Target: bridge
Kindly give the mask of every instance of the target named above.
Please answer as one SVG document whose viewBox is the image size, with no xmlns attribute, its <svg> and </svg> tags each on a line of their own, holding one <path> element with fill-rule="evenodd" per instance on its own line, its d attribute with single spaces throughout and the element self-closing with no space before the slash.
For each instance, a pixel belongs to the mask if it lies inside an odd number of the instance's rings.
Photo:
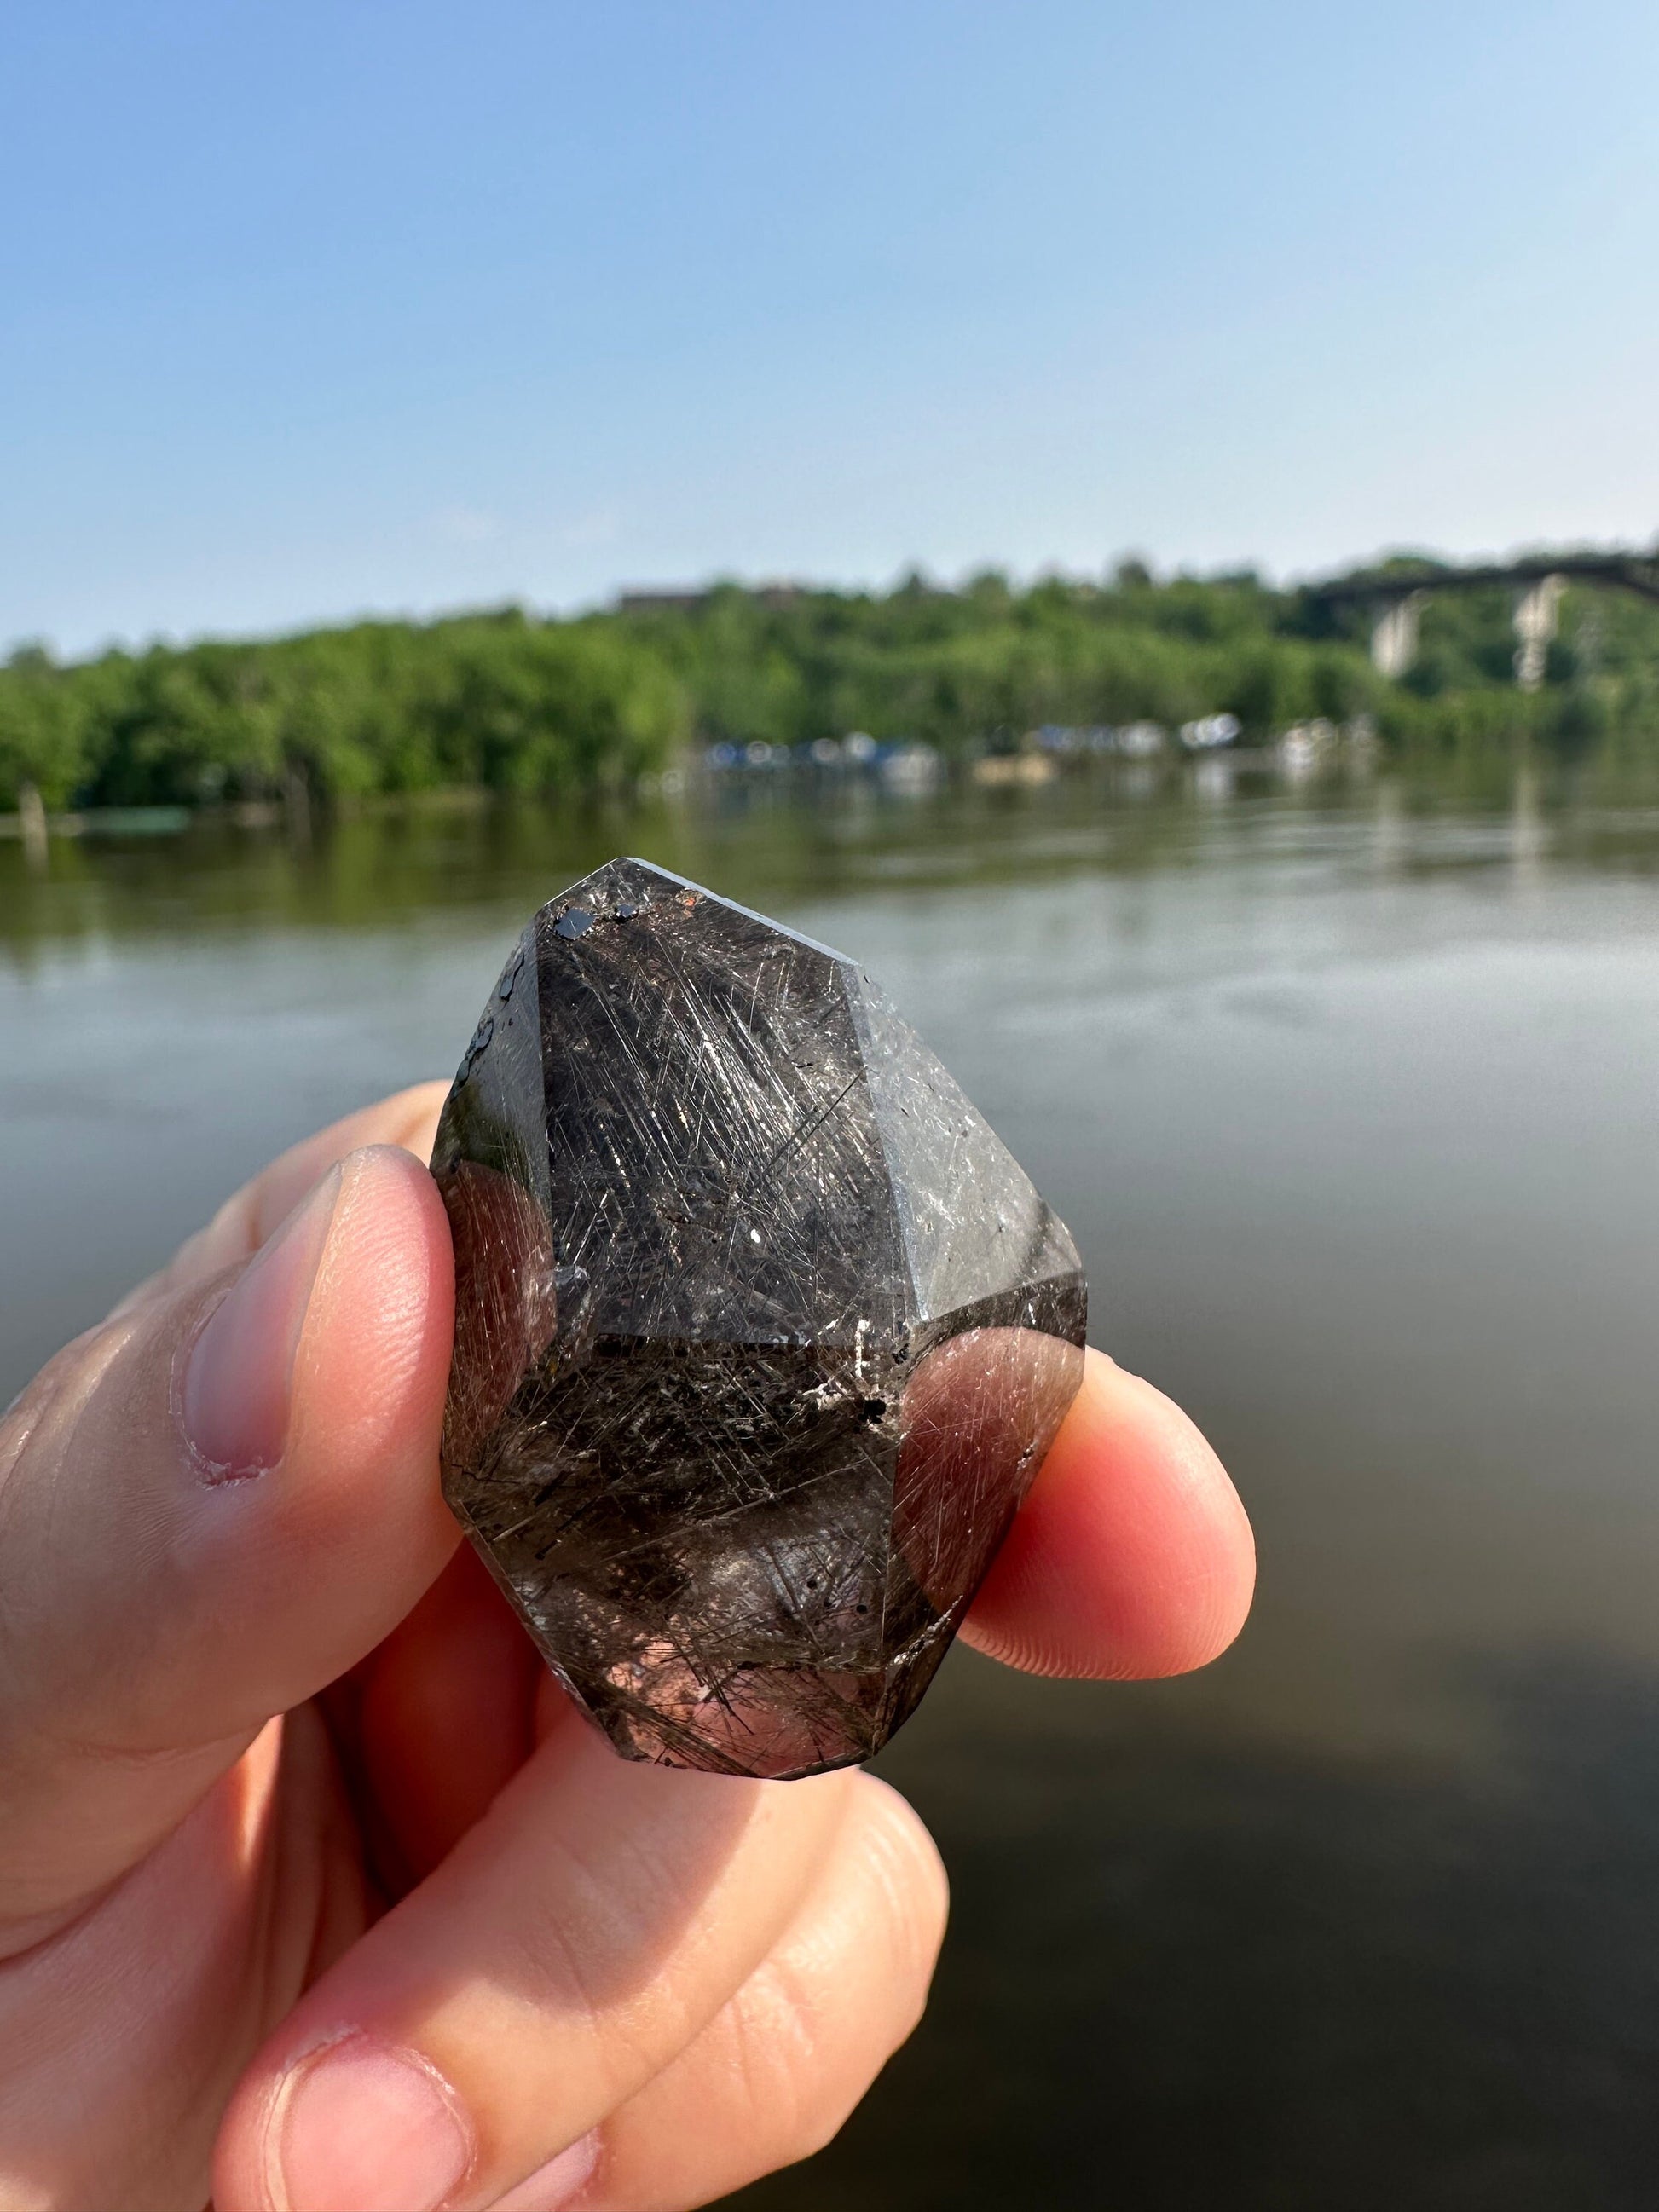
<svg viewBox="0 0 1659 2212">
<path fill-rule="evenodd" d="M 1404 675 L 1417 658 L 1420 610 L 1433 593 L 1509 587 L 1515 591 L 1516 677 L 1522 690 L 1536 690 L 1543 680 L 1549 644 L 1557 633 L 1560 598 L 1570 584 L 1583 584 L 1624 590 L 1659 604 L 1659 547 L 1650 554 L 1612 552 L 1533 556 L 1509 562 L 1458 568 L 1393 564 L 1384 569 L 1357 573 L 1310 589 L 1310 600 L 1332 607 L 1358 604 L 1371 611 L 1370 653 L 1374 665 L 1390 678 Z"/>
</svg>

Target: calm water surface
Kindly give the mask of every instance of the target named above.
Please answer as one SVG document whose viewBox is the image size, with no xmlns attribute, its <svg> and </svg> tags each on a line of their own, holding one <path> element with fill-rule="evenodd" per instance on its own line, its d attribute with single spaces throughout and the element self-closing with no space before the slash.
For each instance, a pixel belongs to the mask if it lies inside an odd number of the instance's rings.
<svg viewBox="0 0 1659 2212">
<path fill-rule="evenodd" d="M 341 825 L 307 848 L 225 830 L 55 847 L 45 876 L 0 842 L 0 1401 L 276 1148 L 365 1098 L 453 1065 L 510 937 L 531 907 L 613 851 L 640 851 L 848 949 L 880 975 L 1073 1224 L 1091 1273 L 1096 1340 L 1189 1405 L 1237 1474 L 1262 1547 L 1261 1602 L 1239 1647 L 1201 1677 L 1157 1686 L 1038 1685 L 962 1653 L 883 1765 L 933 1821 L 954 1878 L 955 1921 L 931 2019 L 830 2153 L 745 2197 L 748 2212 L 1094 2212 L 1647 2207 L 1659 2191 L 1659 793 L 1586 768 L 1284 787 L 1206 771 L 907 801 L 762 786 L 622 816 L 441 814 Z"/>
</svg>

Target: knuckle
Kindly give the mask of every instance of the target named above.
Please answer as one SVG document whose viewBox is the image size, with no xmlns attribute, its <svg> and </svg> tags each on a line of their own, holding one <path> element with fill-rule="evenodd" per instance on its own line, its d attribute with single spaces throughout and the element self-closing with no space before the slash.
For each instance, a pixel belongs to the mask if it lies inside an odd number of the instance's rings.
<svg viewBox="0 0 1659 2212">
<path fill-rule="evenodd" d="M 133 1331 L 131 1316 L 111 1319 L 75 1340 L 53 1357 L 0 1418 L 0 1715 L 26 1705 L 26 1686 L 35 1678 L 41 1653 L 52 1647 L 58 1594 L 52 1568 L 52 1546 L 67 1518 L 66 1469 L 73 1455 L 76 1430 L 86 1407 Z"/>
<path fill-rule="evenodd" d="M 51 1358 L 0 1416 L 0 1485 L 3 1483 L 30 1448 L 73 1419 L 131 1333 L 131 1316 L 118 1313 L 74 1339 Z"/>
<path fill-rule="evenodd" d="M 779 1948 L 756 1972 L 728 2009 L 734 2090 L 745 2116 L 745 2138 L 758 2148 L 763 2137 L 774 2166 L 809 2156 L 832 2139 L 879 2071 L 921 2017 L 946 1920 L 947 1887 L 942 1863 L 924 1826 L 902 1797 L 872 1778 L 862 1777 L 848 1814 L 848 1853 L 834 1909 L 806 1940 Z M 854 1954 L 865 1964 L 880 1962 L 875 1981 L 846 1970 Z M 876 1997 L 849 2007 L 848 1987 Z"/>
<path fill-rule="evenodd" d="M 840 2069 L 824 2064 L 827 2021 L 825 1993 L 819 1978 L 786 1957 L 775 1956 L 757 1971 L 733 2008 L 736 2085 L 746 2118 L 744 2136 L 758 2148 L 763 2139 L 770 2164 L 777 2165 L 807 2156 L 830 2141 L 887 2054 L 882 2050 L 850 2094 L 841 2087 Z"/>
<path fill-rule="evenodd" d="M 890 1956 L 915 1994 L 915 2004 L 909 2027 L 919 2018 L 945 1930 L 949 1905 L 949 1884 L 944 1864 L 926 1826 L 906 1800 L 885 1784 L 868 1776 L 860 1778 L 866 1788 L 864 1860 L 880 1899 Z"/>
</svg>

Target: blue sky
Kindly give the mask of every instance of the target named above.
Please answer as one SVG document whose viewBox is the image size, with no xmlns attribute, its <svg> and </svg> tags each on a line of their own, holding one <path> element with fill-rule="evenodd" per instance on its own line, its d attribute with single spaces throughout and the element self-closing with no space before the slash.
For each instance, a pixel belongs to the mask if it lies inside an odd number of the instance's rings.
<svg viewBox="0 0 1659 2212">
<path fill-rule="evenodd" d="M 319 618 L 502 600 L 574 607 L 623 586 L 728 573 L 882 581 L 915 562 L 947 577 L 983 563 L 1094 570 L 1131 549 L 1163 565 L 1256 563 L 1294 575 L 1404 543 L 1471 552 L 1541 540 L 1659 536 L 1659 11 L 1650 0 L 1395 0 L 1379 9 L 1301 0 L 18 0 L 0 27 L 0 641 L 40 635 L 75 653 L 108 639 L 280 629 Z"/>
</svg>

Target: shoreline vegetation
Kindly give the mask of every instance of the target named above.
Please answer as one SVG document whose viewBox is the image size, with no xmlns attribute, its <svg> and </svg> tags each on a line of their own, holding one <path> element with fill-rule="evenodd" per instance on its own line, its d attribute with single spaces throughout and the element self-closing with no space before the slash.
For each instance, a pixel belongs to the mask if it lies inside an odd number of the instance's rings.
<svg viewBox="0 0 1659 2212">
<path fill-rule="evenodd" d="M 466 805 L 470 794 L 623 791 L 674 781 L 686 768 L 906 761 L 965 769 L 987 783 L 1036 780 L 1072 752 L 1210 746 L 1328 748 L 1346 732 L 1391 751 L 1459 750 L 1524 739 L 1577 750 L 1615 733 L 1637 743 L 1659 732 L 1659 609 L 1607 590 L 1569 588 L 1539 689 L 1516 688 L 1512 593 L 1503 587 L 1432 596 L 1423 606 L 1417 659 L 1397 680 L 1372 666 L 1365 610 L 1267 585 L 1252 573 L 1158 578 L 1129 561 L 1103 581 L 1052 577 L 1023 588 L 991 572 L 949 590 L 915 574 L 884 594 L 782 586 L 627 595 L 604 613 L 545 619 L 515 606 L 432 620 L 366 622 L 262 641 L 161 645 L 61 665 L 41 646 L 20 647 L 0 669 L 0 815 L 28 841 L 108 810 L 214 810 L 252 825 L 412 799 Z"/>
</svg>

